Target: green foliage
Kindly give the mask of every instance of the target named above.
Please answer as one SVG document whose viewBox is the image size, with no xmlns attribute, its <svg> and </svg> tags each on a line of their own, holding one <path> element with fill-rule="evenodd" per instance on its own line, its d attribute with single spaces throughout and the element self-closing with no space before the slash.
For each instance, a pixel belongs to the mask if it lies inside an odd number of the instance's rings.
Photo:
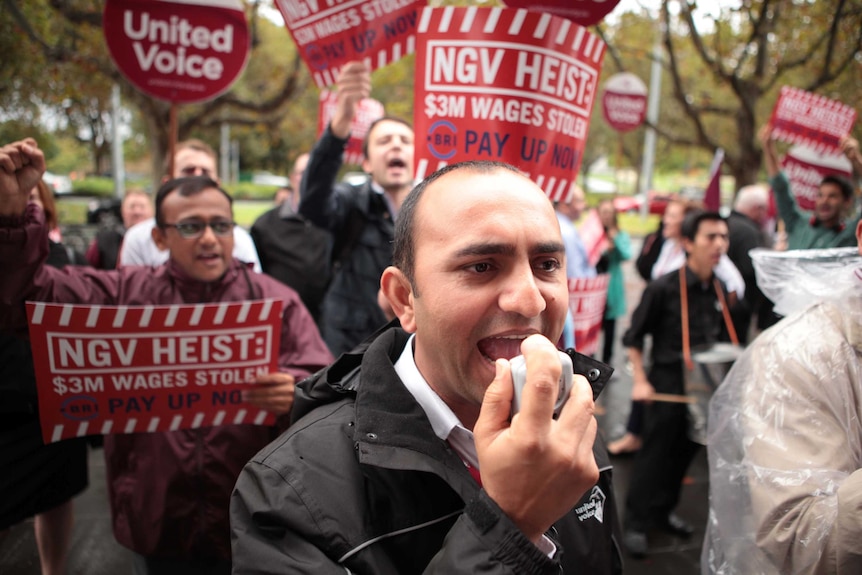
<svg viewBox="0 0 862 575">
<path fill-rule="evenodd" d="M 0 143 L 7 143 L 21 140 L 28 137 L 34 138 L 37 142 L 45 155 L 47 164 L 51 167 L 53 158 L 57 156 L 60 151 L 55 137 L 46 129 L 25 119 L 10 119 L 0 123 Z"/>
<path fill-rule="evenodd" d="M 759 124 L 768 117 L 780 87 L 786 84 L 812 90 L 862 110 L 862 76 L 859 72 L 862 7 L 859 0 L 810 1 L 752 0 L 745 2 L 700 3 L 664 0 L 662 4 L 670 8 L 669 31 L 664 41 L 657 169 L 691 172 L 708 168 L 715 147 L 722 146 L 728 154 L 728 171 L 744 182 L 757 176 L 761 152 L 753 137 Z M 107 54 L 100 23 L 104 0 L 28 1 L 0 0 L 0 50 L 4 54 L 0 74 L 0 137 L 9 142 L 12 134 L 37 135 L 54 171 L 104 172 L 109 140 L 104 115 L 112 82 L 121 83 L 134 135 L 124 143 L 127 162 L 155 155 L 154 172 L 167 147 L 167 105 L 140 94 L 122 79 Z M 265 169 L 286 175 L 293 159 L 316 141 L 319 92 L 302 63 L 291 91 L 286 81 L 293 76 L 297 50 L 286 28 L 259 15 L 254 18 L 255 41 L 246 70 L 228 93 L 217 101 L 179 108 L 180 138 L 199 137 L 216 146 L 223 120 L 231 126 L 231 138 L 240 144 L 242 171 Z M 605 155 L 613 166 L 641 168 L 644 127 L 620 136 L 607 127 L 601 113 L 601 88 L 610 75 L 623 70 L 635 73 L 648 84 L 651 52 L 660 27 L 658 10 L 620 13 L 618 8 L 598 29 L 609 43 L 592 117 L 583 165 Z M 382 102 L 389 114 L 412 119 L 414 56 L 374 72 L 372 96 Z M 441 0 L 434 5 L 500 5 L 500 1 Z M 253 15 L 261 3 L 246 0 L 247 14 Z M 862 137 L 862 122 L 858 122 L 853 135 Z M 687 10 L 693 14 L 691 29 L 686 21 Z"/>
<path fill-rule="evenodd" d="M 73 193 L 77 195 L 84 196 L 113 197 L 115 194 L 114 182 L 112 178 L 92 176 L 83 179 L 73 180 Z"/>
</svg>

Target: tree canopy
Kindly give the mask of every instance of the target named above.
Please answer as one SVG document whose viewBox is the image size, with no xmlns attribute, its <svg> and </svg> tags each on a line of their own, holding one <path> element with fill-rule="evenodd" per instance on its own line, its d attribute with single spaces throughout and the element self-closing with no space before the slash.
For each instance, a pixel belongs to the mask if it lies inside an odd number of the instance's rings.
<svg viewBox="0 0 862 575">
<path fill-rule="evenodd" d="M 767 120 L 782 85 L 790 85 L 818 93 L 862 110 L 862 0 L 754 0 L 724 1 L 701 6 L 690 0 L 663 0 L 660 10 L 616 14 L 594 28 L 608 44 L 601 82 L 618 71 L 634 72 L 648 84 L 651 54 L 656 37 L 661 41 L 663 71 L 657 164 L 668 167 L 707 165 L 717 146 L 726 150 L 726 166 L 739 186 L 757 180 L 762 155 L 755 137 L 758 127 Z M 0 116 L 5 121 L 0 136 L 9 137 L 28 127 L 38 134 L 60 131 L 85 143 L 90 152 L 92 171 L 104 171 L 110 142 L 108 104 L 112 85 L 119 85 L 136 130 L 143 134 L 152 162 L 153 177 L 158 178 L 168 146 L 169 104 L 143 94 L 126 81 L 110 60 L 101 29 L 103 0 L 0 0 L 0 46 L 5 58 L 0 73 Z M 242 166 L 286 172 L 288 162 L 311 146 L 316 135 L 318 95 L 286 29 L 262 16 L 267 3 L 256 0 L 245 5 L 252 37 L 251 56 L 242 77 L 223 95 L 203 104 L 180 106 L 178 117 L 178 138 L 197 137 L 217 143 L 220 125 L 227 122 L 240 145 Z M 373 96 L 384 103 L 388 113 L 411 119 L 413 106 L 413 57 L 375 72 Z M 620 137 L 605 124 L 597 101 L 592 120 L 585 162 L 602 154 L 615 155 L 619 148 L 628 163 L 639 167 L 642 153 L 643 127 Z M 455 0 L 443 3 L 462 5 L 469 2 Z"/>
</svg>

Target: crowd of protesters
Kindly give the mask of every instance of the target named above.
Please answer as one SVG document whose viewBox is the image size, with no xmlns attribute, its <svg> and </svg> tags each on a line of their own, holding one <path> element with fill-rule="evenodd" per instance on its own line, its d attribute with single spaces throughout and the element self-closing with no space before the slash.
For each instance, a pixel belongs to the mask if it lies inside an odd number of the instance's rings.
<svg viewBox="0 0 862 575">
<path fill-rule="evenodd" d="M 613 357 L 618 322 L 626 316 L 623 265 L 632 257 L 630 235 L 621 229 L 612 199 L 596 205 L 605 247 L 593 263 L 577 228 L 587 203 L 580 187 L 555 206 L 517 168 L 493 162 L 469 162 L 448 167 L 414 186 L 413 129 L 404 119 L 386 116 L 370 125 L 363 148 L 364 184 L 336 183 L 358 103 L 371 94 L 371 72 L 361 63 L 350 63 L 340 74 L 335 115 L 309 153 L 296 157 L 288 184 L 248 233 L 234 223 L 231 198 L 218 182 L 215 152 L 199 139 L 180 142 L 155 198 L 136 190 L 124 196 L 122 228 L 100 232 L 83 259 L 59 242 L 56 208 L 41 179 L 46 167 L 39 144 L 30 138 L 0 146 L 0 267 L 16 271 L 0 276 L 0 413 L 0 486 L 7 495 L 0 506 L 0 539 L 9 528 L 32 516 L 43 574 L 65 572 L 74 517 L 72 499 L 88 485 L 86 442 L 80 439 L 43 443 L 23 301 L 113 305 L 162 305 L 276 298 L 284 303 L 277 371 L 260 375 L 243 400 L 279 416 L 274 426 L 224 425 L 166 432 L 106 435 L 104 451 L 114 536 L 132 552 L 134 574 L 240 573 L 576 572 L 623 573 L 624 552 L 637 559 L 649 555 L 651 533 L 658 529 L 686 539 L 697 529 L 677 509 L 684 475 L 701 445 L 691 437 L 687 403 L 664 399 L 683 396 L 693 348 L 721 342 L 762 347 L 763 336 L 781 342 L 809 325 L 842 324 L 825 334 L 841 349 L 842 384 L 850 398 L 862 397 L 858 309 L 844 315 L 830 307 L 785 321 L 759 285 L 750 250 L 775 248 L 776 228 L 767 215 L 771 187 L 790 251 L 858 246 L 862 234 L 852 182 L 831 175 L 822 181 L 813 215 L 802 211 L 793 198 L 768 124 L 760 132 L 769 183 L 739 189 L 729 218 L 681 198 L 668 204 L 659 230 L 645 239 L 637 264 L 645 289 L 621 337 L 627 357 Z M 756 505 L 731 517 L 765 510 L 762 529 L 753 533 L 758 573 L 857 572 L 862 568 L 859 426 L 840 420 L 834 425 L 854 453 L 836 463 L 824 455 L 816 469 L 835 472 L 810 488 L 838 498 L 825 504 L 843 533 L 816 528 L 819 545 L 798 550 L 788 536 L 805 541 L 814 518 L 789 517 L 797 511 L 756 499 L 771 486 L 753 482 L 746 494 Z M 595 381 L 575 374 L 571 396 L 556 416 L 552 393 L 562 369 L 556 348 L 576 348 L 568 280 L 609 274 L 601 362 L 574 353 L 577 374 L 630 369 L 634 384 L 626 435 L 605 438 L 595 422 Z M 703 572 L 737 573 L 730 557 L 755 553 L 728 535 L 728 513 L 712 510 Z M 791 359 L 777 353 L 773 367 L 745 354 L 745 386 L 728 404 L 737 408 L 774 368 Z M 634 454 L 632 483 L 624 501 L 613 492 L 613 455 Z M 806 356 L 812 376 L 796 386 L 813 396 L 817 382 L 828 383 L 828 352 Z M 526 357 L 526 383 L 517 415 L 510 412 L 513 394 L 509 360 L 518 355 Z M 841 149 L 862 177 L 859 142 L 845 137 Z M 782 473 L 807 472 L 785 460 Z M 854 284 L 847 301 L 856 307 L 859 287 Z"/>
</svg>

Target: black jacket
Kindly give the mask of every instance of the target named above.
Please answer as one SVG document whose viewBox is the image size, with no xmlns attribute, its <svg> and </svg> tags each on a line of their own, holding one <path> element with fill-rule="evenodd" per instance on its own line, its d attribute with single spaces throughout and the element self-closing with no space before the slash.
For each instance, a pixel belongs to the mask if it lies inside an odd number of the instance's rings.
<svg viewBox="0 0 862 575">
<path fill-rule="evenodd" d="M 321 326 L 321 306 L 331 279 L 331 235 L 325 230 L 317 227 L 292 210 L 289 202 L 285 202 L 279 206 L 275 207 L 258 217 L 250 229 L 250 234 L 254 242 L 260 259 L 262 271 L 292 288 L 297 292 L 320 329 Z"/>
<path fill-rule="evenodd" d="M 381 274 L 392 262 L 392 244 L 394 236 L 394 219 L 387 206 L 383 195 L 372 190 L 370 181 L 356 187 L 343 183 L 336 184 L 336 177 L 342 165 L 342 155 L 346 141 L 335 137 L 327 127 L 312 152 L 303 177 L 299 213 L 315 225 L 331 232 L 333 239 L 333 257 L 336 261 L 331 284 L 323 302 L 322 321 L 322 335 L 333 354 L 337 356 L 359 344 L 387 321 L 377 302 L 377 296 Z"/>
<path fill-rule="evenodd" d="M 298 390 L 293 417 L 301 417 L 276 441 L 258 454 L 243 470 L 231 500 L 231 517 L 234 573 L 393 574 L 426 573 L 574 573 L 607 574 L 621 572 L 621 557 L 617 545 L 619 529 L 610 467 L 604 447 L 598 442 L 595 448 L 601 475 L 596 487 L 549 533 L 559 547 L 561 564 L 542 553 L 518 529 L 474 481 L 456 453 L 436 437 L 425 414 L 395 373 L 393 365 L 407 343 L 408 333 L 391 328 L 375 339 L 361 359 L 356 354 L 346 354 L 319 377 L 306 380 Z"/>
</svg>

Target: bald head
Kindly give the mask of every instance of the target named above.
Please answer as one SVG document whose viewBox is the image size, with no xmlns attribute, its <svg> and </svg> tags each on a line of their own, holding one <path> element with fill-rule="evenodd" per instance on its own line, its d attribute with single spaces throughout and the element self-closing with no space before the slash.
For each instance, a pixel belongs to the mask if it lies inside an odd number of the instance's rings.
<svg viewBox="0 0 862 575">
<path fill-rule="evenodd" d="M 532 188 L 548 201 L 544 192 L 516 168 L 506 163 L 490 161 L 468 161 L 447 166 L 437 171 L 421 182 L 412 190 L 404 201 L 399 212 L 399 216 L 396 222 L 393 255 L 393 262 L 396 267 L 400 268 L 406 277 L 412 282 L 415 263 L 417 216 L 419 209 L 419 204 L 429 188 L 446 185 L 444 179 L 452 173 L 470 173 L 478 175 L 491 175 L 498 172 L 505 173 L 510 173 L 522 179 L 525 189 Z"/>
</svg>

